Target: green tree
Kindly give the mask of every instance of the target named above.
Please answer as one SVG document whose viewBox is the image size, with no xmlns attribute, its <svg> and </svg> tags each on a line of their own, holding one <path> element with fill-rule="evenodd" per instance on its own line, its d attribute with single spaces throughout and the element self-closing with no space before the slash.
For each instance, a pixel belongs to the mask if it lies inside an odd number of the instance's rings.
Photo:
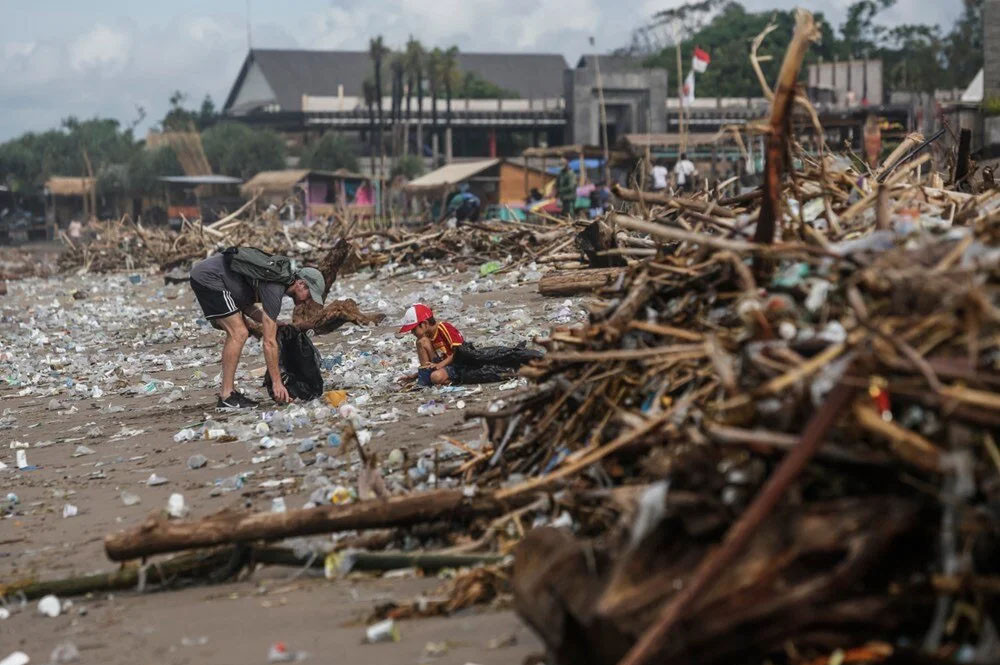
<svg viewBox="0 0 1000 665">
<path fill-rule="evenodd" d="M 377 95 L 374 82 L 371 78 L 366 78 L 362 84 L 363 95 L 369 118 L 369 125 L 372 129 L 368 133 L 368 139 L 369 147 L 368 151 L 369 157 L 369 161 L 372 174 L 375 174 L 375 157 L 376 153 L 374 139 L 376 134 L 375 127 L 375 111 L 374 109 Z"/>
<path fill-rule="evenodd" d="M 377 142 L 380 153 L 382 153 L 384 148 L 383 137 L 383 118 L 382 69 L 383 61 L 390 51 L 384 44 L 383 38 L 380 36 L 370 39 L 369 46 L 369 54 L 372 60 L 374 72 L 374 81 L 376 96 L 376 105 L 378 118 L 377 135 Z"/>
<path fill-rule="evenodd" d="M 188 131 L 193 130 L 202 131 L 218 121 L 219 115 L 216 110 L 215 105 L 210 95 L 206 95 L 198 110 L 186 109 L 183 105 L 188 96 L 177 89 L 169 98 L 170 107 L 160 124 L 164 131 Z"/>
<path fill-rule="evenodd" d="M 452 101 L 454 90 L 459 85 L 461 76 L 457 64 L 458 46 L 451 46 L 444 53 L 441 65 L 441 73 L 442 83 L 445 89 L 446 99 L 446 129 L 450 131 L 452 120 Z"/>
<path fill-rule="evenodd" d="M 391 176 L 402 175 L 408 179 L 411 180 L 424 173 L 425 170 L 423 158 L 417 155 L 405 155 L 397 160 L 391 172 Z"/>
<path fill-rule="evenodd" d="M 18 192 L 38 191 L 48 177 L 55 175 L 78 176 L 87 175 L 84 153 L 89 157 L 95 176 L 112 165 L 126 164 L 139 148 L 133 137 L 131 129 L 123 130 L 117 120 L 105 118 L 95 118 L 81 121 L 74 117 L 63 119 L 61 128 L 38 133 L 29 132 L 0 145 L 0 179 Z"/>
<path fill-rule="evenodd" d="M 419 40 L 414 39 L 411 35 L 406 44 L 405 57 L 405 66 L 407 78 L 406 116 L 408 129 L 411 115 L 411 98 L 416 90 L 418 115 L 416 144 L 418 147 L 418 154 L 423 154 L 422 110 L 423 102 L 423 86 L 425 51 Z M 404 153 L 408 151 L 409 139 L 407 130 L 407 140 Z"/>
<path fill-rule="evenodd" d="M 840 27 L 841 38 L 840 47 L 840 57 L 849 58 L 861 57 L 879 50 L 886 36 L 887 30 L 884 26 L 875 23 L 875 18 L 880 11 L 889 8 L 895 4 L 895 0 L 859 0 L 849 6 L 846 20 Z"/>
<path fill-rule="evenodd" d="M 432 117 L 432 136 L 439 136 L 438 144 L 441 145 L 438 123 L 438 115 L 437 102 L 439 98 L 442 85 L 442 72 L 444 55 L 440 48 L 436 47 L 429 53 L 427 58 L 426 67 L 427 76 L 432 105 L 431 113 Z"/>
<path fill-rule="evenodd" d="M 473 72 L 465 72 L 461 79 L 461 83 L 456 92 L 457 96 L 461 98 L 480 99 L 515 99 L 520 97 L 519 92 L 503 88 L 481 77 Z"/>
<path fill-rule="evenodd" d="M 695 45 L 710 53 L 712 60 L 706 72 L 698 75 L 697 88 L 699 96 L 759 97 L 763 94 L 748 58 L 752 40 L 772 21 L 777 24 L 776 30 L 770 34 L 759 53 L 774 55 L 773 59 L 761 63 L 766 79 L 771 82 L 776 79 L 784 47 L 791 39 L 795 23 L 793 11 L 764 12 L 749 12 L 737 2 L 729 2 L 708 22 L 681 42 L 682 63 L 686 71 L 690 66 L 690 61 Z M 821 42 L 812 46 L 807 53 L 806 63 L 815 62 L 818 58 L 833 59 L 836 40 L 832 29 L 821 13 L 816 13 L 814 17 L 821 31 Z M 676 48 L 670 45 L 646 59 L 646 65 L 666 68 L 673 76 L 676 69 Z"/>
<path fill-rule="evenodd" d="M 882 60 L 886 88 L 890 89 L 925 92 L 933 92 L 935 88 L 944 87 L 947 77 L 945 69 L 942 39 L 936 26 L 932 27 L 923 25 L 899 25 L 887 32 L 888 45 L 879 49 L 876 53 Z"/>
<path fill-rule="evenodd" d="M 391 75 L 391 89 L 392 111 L 391 116 L 393 128 L 392 145 L 392 150 L 394 157 L 400 153 L 400 145 L 402 138 L 399 131 L 401 126 L 403 105 L 405 66 L 404 53 L 394 53 L 391 57 L 389 67 Z"/>
<path fill-rule="evenodd" d="M 963 12 L 944 41 L 944 50 L 947 62 L 948 75 L 954 86 L 961 87 L 968 85 L 983 66 L 983 27 L 982 18 L 983 0 L 964 0 Z"/>
<path fill-rule="evenodd" d="M 177 158 L 175 151 L 169 146 L 162 146 L 155 149 L 143 149 L 137 150 L 127 164 L 126 177 L 122 185 L 122 189 L 128 196 L 137 197 L 160 193 L 163 187 L 158 178 L 162 176 L 183 175 L 183 170 Z"/>
<path fill-rule="evenodd" d="M 333 132 L 327 132 L 304 153 L 301 160 L 302 166 L 313 169 L 333 171 L 339 169 L 345 169 L 355 172 L 360 170 L 357 152 L 353 144 L 342 136 Z"/>
<path fill-rule="evenodd" d="M 260 171 L 281 169 L 285 167 L 285 146 L 281 138 L 270 130 L 254 129 L 242 123 L 230 122 L 222 122 L 211 127 L 202 132 L 202 140 L 204 151 L 215 173 L 248 179 Z"/>
</svg>

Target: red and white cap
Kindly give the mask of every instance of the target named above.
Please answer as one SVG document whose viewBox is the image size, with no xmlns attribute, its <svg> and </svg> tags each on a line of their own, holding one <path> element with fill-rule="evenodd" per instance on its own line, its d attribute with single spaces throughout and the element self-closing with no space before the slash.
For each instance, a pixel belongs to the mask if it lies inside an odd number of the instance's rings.
<svg viewBox="0 0 1000 665">
<path fill-rule="evenodd" d="M 411 331 L 421 323 L 433 317 L 433 312 L 429 307 L 421 303 L 417 303 L 406 310 L 399 333 L 405 333 Z"/>
</svg>

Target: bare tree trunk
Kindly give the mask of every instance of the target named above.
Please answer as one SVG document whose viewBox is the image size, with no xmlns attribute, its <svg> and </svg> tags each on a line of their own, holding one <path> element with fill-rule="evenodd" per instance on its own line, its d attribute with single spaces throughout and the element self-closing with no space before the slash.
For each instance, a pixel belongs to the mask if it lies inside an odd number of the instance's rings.
<svg viewBox="0 0 1000 665">
<path fill-rule="evenodd" d="M 355 530 L 399 527 L 445 519 L 449 520 L 501 513 L 531 502 L 536 498 L 529 493 L 510 501 L 502 502 L 490 496 L 468 498 L 459 490 L 439 490 L 339 506 L 329 505 L 306 509 L 290 510 L 285 513 L 242 513 L 224 512 L 193 522 L 169 521 L 154 515 L 137 527 L 105 536 L 105 550 L 110 560 L 121 561 L 162 553 L 230 543 L 283 539 L 287 537 Z"/>
</svg>

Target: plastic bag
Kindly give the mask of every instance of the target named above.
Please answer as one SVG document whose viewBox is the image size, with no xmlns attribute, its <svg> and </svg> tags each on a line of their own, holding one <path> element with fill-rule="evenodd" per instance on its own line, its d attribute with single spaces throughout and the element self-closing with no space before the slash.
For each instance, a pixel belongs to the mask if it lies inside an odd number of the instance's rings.
<svg viewBox="0 0 1000 665">
<path fill-rule="evenodd" d="M 280 326 L 277 332 L 277 339 L 279 347 L 279 368 L 283 382 L 290 396 L 295 399 L 312 400 L 322 395 L 324 386 L 321 371 L 321 356 L 306 333 L 292 326 Z M 274 394 L 270 375 L 266 373 L 263 385 L 273 400 Z"/>
<path fill-rule="evenodd" d="M 478 348 L 470 342 L 466 342 L 455 348 L 455 365 L 466 367 L 496 366 L 505 368 L 516 369 L 532 360 L 541 358 L 543 354 L 539 351 L 526 348 L 526 344 L 523 342 L 514 347 L 494 346 Z"/>
<path fill-rule="evenodd" d="M 515 347 L 495 346 L 478 348 L 469 341 L 455 348 L 455 359 L 453 363 L 456 375 L 455 384 L 471 384 L 501 382 L 510 378 L 519 367 L 534 359 L 541 358 L 543 354 L 539 351 L 527 349 L 524 341 Z"/>
</svg>

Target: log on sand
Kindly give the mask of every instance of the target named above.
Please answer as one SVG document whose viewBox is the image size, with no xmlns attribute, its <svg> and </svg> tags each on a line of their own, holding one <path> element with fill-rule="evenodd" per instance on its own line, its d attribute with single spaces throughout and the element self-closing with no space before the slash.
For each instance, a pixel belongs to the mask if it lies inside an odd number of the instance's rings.
<svg viewBox="0 0 1000 665">
<path fill-rule="evenodd" d="M 585 269 L 555 272 L 545 276 L 539 281 L 539 293 L 544 296 L 556 297 L 561 296 L 569 296 L 594 291 L 610 285 L 623 274 L 624 268 L 610 268 Z"/>
<path fill-rule="evenodd" d="M 489 496 L 468 498 L 459 490 L 439 490 L 428 492 L 340 506 L 323 506 L 307 509 L 291 510 L 284 513 L 259 513 L 223 512 L 195 522 L 170 521 L 153 515 L 138 527 L 105 536 L 105 552 L 111 560 L 122 561 L 154 554 L 232 543 L 280 539 L 288 537 L 353 530 L 400 527 L 444 519 L 456 519 L 495 514 L 517 507 L 532 497 L 519 498 L 511 502 L 502 502 Z"/>
</svg>

